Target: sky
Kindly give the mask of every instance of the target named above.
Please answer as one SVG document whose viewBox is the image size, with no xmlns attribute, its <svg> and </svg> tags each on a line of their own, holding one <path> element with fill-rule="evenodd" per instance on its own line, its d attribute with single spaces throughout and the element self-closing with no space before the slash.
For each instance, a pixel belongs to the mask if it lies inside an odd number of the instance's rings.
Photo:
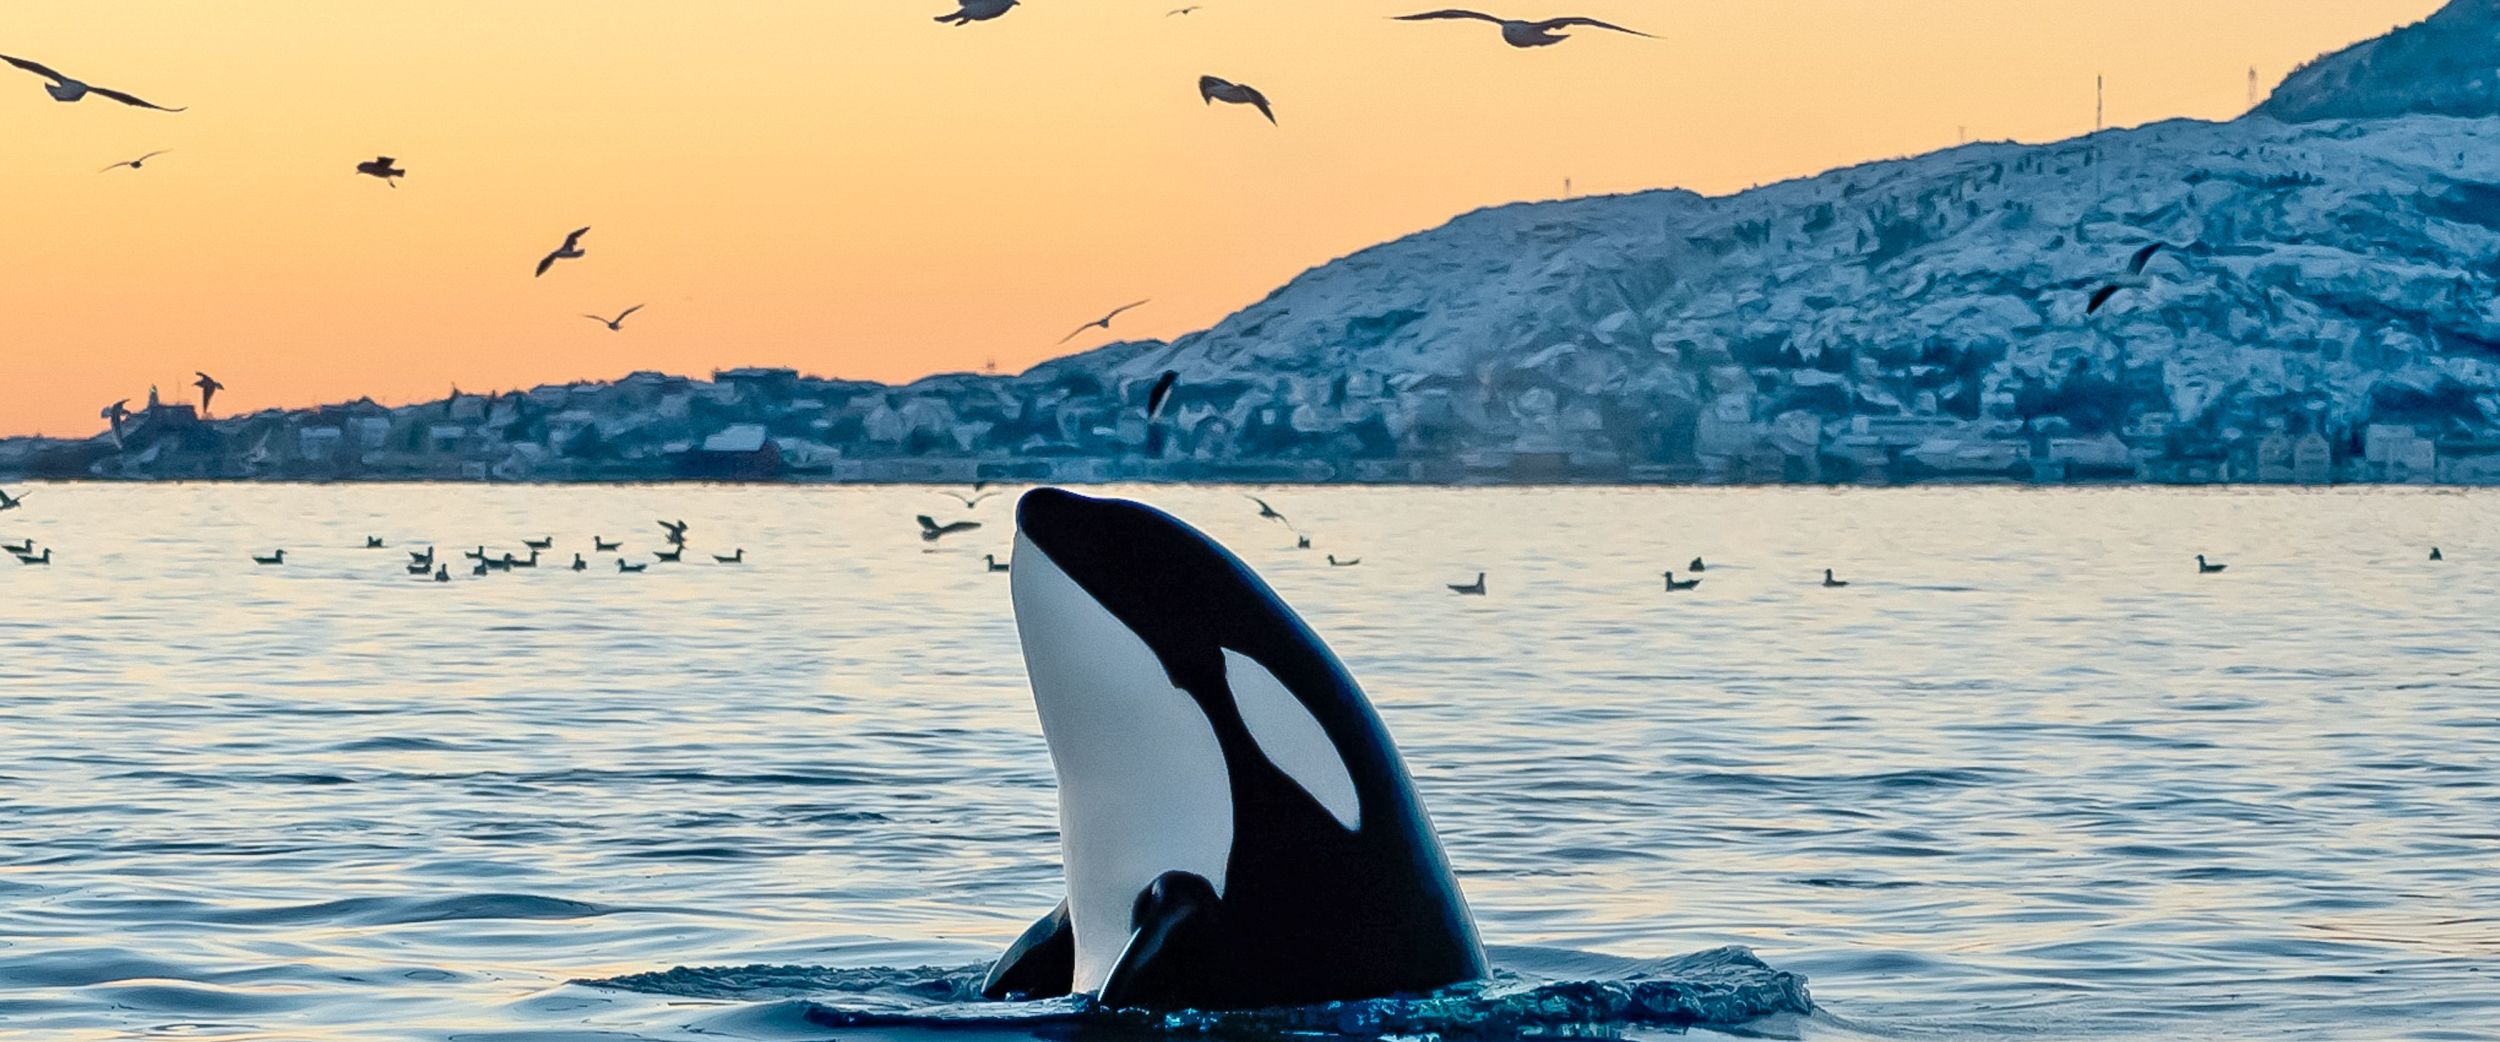
<svg viewBox="0 0 2500 1042">
<path fill-rule="evenodd" d="M 1207 0 L 1183 17 L 1172 0 L 1028 0 L 1001 19 L 956 28 L 932 22 L 953 0 L 427 0 L 423 3 L 128 0 L 12 7 L 0 51 L 188 112 L 49 100 L 36 76 L 0 68 L 0 434 L 90 435 L 114 399 L 189 401 L 194 369 L 221 379 L 218 414 L 371 397 L 388 404 L 656 369 L 697 374 L 741 364 L 892 381 L 995 364 L 1004 372 L 1117 338 L 1170 337 L 1207 327 L 1314 265 L 1491 204 L 1676 186 L 1714 194 L 1971 140 L 2056 140 L 2093 129 L 2094 76 L 2105 75 L 2108 125 L 2235 116 L 2247 109 L 2251 66 L 2266 89 L 2303 60 L 2429 14 L 2436 0 L 1485 0 L 1496 13 L 1601 17 L 1660 38 L 1587 31 L 1549 49 L 1512 50 L 1489 24 L 1392 21 L 1442 0 Z M 1196 96 L 1201 73 L 1252 84 L 1272 98 L 1280 125 Z M 533 279 L 537 259 L 582 225 L 589 255 Z M 395 190 L 353 168 L 384 153 L 409 172 Z M 1061 346 L 1076 324 L 1143 297 L 1153 302 Z M 617 333 L 580 316 L 648 305 Z M 172 149 L 137 171 L 98 168 L 155 149 Z"/>
</svg>

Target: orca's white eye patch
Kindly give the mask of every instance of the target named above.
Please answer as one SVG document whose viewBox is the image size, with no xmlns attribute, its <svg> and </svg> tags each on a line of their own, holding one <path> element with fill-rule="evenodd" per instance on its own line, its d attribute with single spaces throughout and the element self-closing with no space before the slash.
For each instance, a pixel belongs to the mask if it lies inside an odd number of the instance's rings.
<svg viewBox="0 0 2500 1042">
<path fill-rule="evenodd" d="M 1350 774 L 1336 747 L 1309 709 L 1274 675 L 1254 659 L 1230 649 L 1223 649 L 1227 682 L 1247 731 L 1269 760 L 1310 795 L 1350 832 L 1360 830 L 1361 802 Z"/>
</svg>

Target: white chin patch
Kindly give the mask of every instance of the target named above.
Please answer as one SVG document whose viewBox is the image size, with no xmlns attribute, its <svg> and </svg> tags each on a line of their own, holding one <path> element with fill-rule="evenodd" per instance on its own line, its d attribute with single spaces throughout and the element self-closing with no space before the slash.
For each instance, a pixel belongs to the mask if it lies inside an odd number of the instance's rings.
<svg viewBox="0 0 2500 1042">
<path fill-rule="evenodd" d="M 1063 851 L 1075 952 L 1073 982 L 1076 991 L 1097 992 L 1129 940 L 1135 898 L 1155 877 L 1172 870 L 1198 874 L 1222 895 L 1234 828 L 1234 804 L 1221 749 L 1208 719 L 1189 694 L 1173 686 L 1150 648 L 1019 532 L 1016 538 L 1010 581 L 1015 615 L 1041 726 L 1050 748 L 1058 782 Z"/>
<path fill-rule="evenodd" d="M 1335 745 L 1309 710 L 1282 682 L 1256 660 L 1230 649 L 1223 649 L 1228 684 L 1247 730 L 1269 760 L 1315 799 L 1348 831 L 1360 830 L 1360 801 L 1353 781 Z"/>
</svg>

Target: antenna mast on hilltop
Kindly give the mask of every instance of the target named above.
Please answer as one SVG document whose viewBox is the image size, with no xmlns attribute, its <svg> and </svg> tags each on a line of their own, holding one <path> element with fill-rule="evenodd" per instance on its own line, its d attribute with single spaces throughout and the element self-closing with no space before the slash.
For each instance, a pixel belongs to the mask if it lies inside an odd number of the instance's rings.
<svg viewBox="0 0 2500 1042">
<path fill-rule="evenodd" d="M 2248 68 L 2247 79 L 2248 108 L 2252 110 L 2258 106 L 2259 102 L 2258 84 L 2259 84 L 2257 67 L 2253 65 Z"/>
<path fill-rule="evenodd" d="M 2099 133 L 2104 127 L 2104 93 L 2105 77 L 2101 75 L 2096 75 L 2095 98 L 2095 110 L 2094 131 Z"/>
</svg>

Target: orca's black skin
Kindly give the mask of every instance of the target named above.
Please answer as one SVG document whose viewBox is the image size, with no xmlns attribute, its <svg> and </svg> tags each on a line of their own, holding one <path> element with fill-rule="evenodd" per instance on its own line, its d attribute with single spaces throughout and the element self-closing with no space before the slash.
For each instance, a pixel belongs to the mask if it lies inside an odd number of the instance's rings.
<svg viewBox="0 0 2500 1042">
<path fill-rule="evenodd" d="M 1236 812 L 1223 896 L 1194 874 L 1168 872 L 1138 897 L 1130 948 L 1104 987 L 1106 1003 L 1146 1008 L 1248 1009 L 1421 992 L 1486 977 L 1486 963 L 1475 926 L 1402 762 L 1373 709 L 1338 659 L 1255 573 L 1214 541 L 1171 516 L 1142 504 L 1042 488 L 1022 496 L 1016 517 L 1022 535 L 1153 650 L 1173 685 L 1189 694 L 1206 714 L 1222 752 Z M 1254 659 L 1299 697 L 1335 746 L 1360 798 L 1359 831 L 1349 831 L 1303 788 L 1270 761 L 1245 726 L 1226 681 L 1225 648 Z M 991 986 L 1038 978 L 1058 948 L 1045 919 L 992 971 Z M 1034 973 L 1019 964 L 1027 951 L 1046 953 Z M 1059 961 L 1054 982 L 1064 992 L 1071 970 Z"/>
</svg>

